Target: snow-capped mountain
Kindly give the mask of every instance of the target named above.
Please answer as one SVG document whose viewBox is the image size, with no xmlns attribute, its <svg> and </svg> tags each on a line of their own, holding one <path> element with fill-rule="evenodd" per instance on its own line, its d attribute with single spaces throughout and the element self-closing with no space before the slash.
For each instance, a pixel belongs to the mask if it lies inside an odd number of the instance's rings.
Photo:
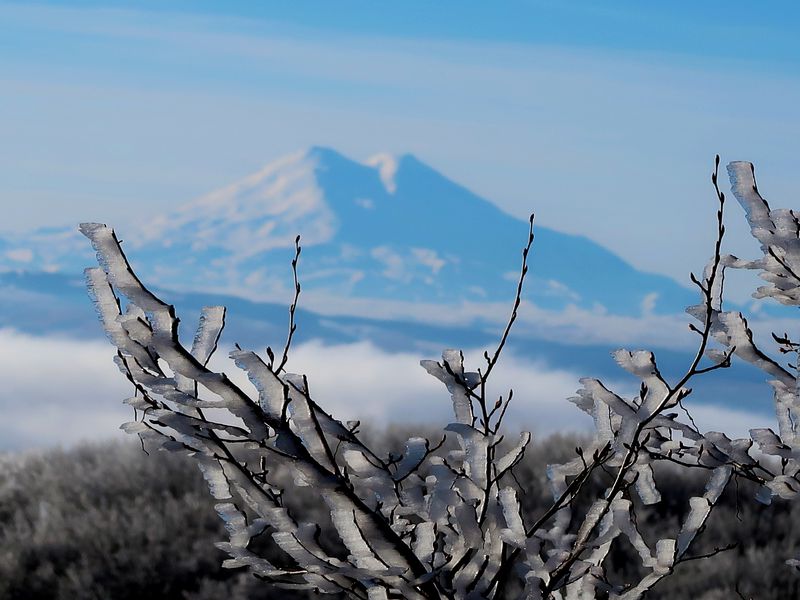
<svg viewBox="0 0 800 600">
<path fill-rule="evenodd" d="M 495 205 L 455 183 L 409 154 L 397 157 L 380 155 L 365 162 L 356 162 L 331 149 L 316 147 L 270 164 L 242 180 L 172 210 L 142 216 L 141 223 L 113 223 L 138 273 L 148 282 L 170 290 L 210 292 L 262 300 L 286 300 L 291 284 L 290 264 L 295 236 L 301 235 L 303 248 L 300 275 L 305 291 L 320 298 L 423 302 L 458 305 L 464 302 L 511 301 L 528 224 L 501 211 Z M 557 309 L 572 304 L 584 309 L 628 315 L 679 312 L 696 298 L 694 293 L 666 277 L 639 272 L 620 258 L 590 240 L 537 226 L 526 297 L 542 308 Z M 93 260 L 87 241 L 70 228 L 42 229 L 25 236 L 0 238 L 0 271 L 78 273 Z"/>
</svg>

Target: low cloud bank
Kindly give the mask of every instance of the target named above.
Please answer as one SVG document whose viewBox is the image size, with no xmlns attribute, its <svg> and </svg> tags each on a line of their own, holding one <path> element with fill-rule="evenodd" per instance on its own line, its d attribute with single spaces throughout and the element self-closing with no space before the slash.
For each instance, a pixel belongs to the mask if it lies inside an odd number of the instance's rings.
<svg viewBox="0 0 800 600">
<path fill-rule="evenodd" d="M 119 424 L 133 416 L 130 409 L 119 401 L 131 394 L 131 389 L 112 362 L 113 348 L 104 341 L 80 341 L 59 337 L 38 337 L 3 329 L 0 335 L 0 451 L 67 444 L 89 438 L 105 438 L 123 434 L 117 431 Z"/>
<path fill-rule="evenodd" d="M 69 444 L 82 440 L 122 436 L 118 425 L 132 418 L 131 410 L 120 402 L 133 391 L 112 363 L 113 347 L 103 341 L 80 341 L 56 337 L 35 337 L 4 328 L 0 335 L 0 451 Z M 451 420 L 451 404 L 445 387 L 419 367 L 419 359 L 439 356 L 385 352 L 368 342 L 334 345 L 312 342 L 297 346 L 290 355 L 289 370 L 307 374 L 312 392 L 321 405 L 339 419 L 357 419 L 375 425 L 423 423 L 430 426 L 442 426 Z M 591 420 L 567 400 L 579 386 L 580 374 L 505 355 L 494 373 L 490 390 L 495 397 L 513 387 L 515 396 L 505 422 L 510 429 L 529 429 L 539 436 L 558 431 L 589 431 Z M 749 427 L 771 426 L 771 419 L 762 415 L 703 405 L 691 407 L 693 416 L 703 429 L 722 430 L 735 435 L 744 435 Z M 245 376 L 221 352 L 212 362 L 212 368 L 224 370 L 239 386 L 253 390 Z M 480 350 L 465 351 L 467 369 L 473 369 L 484 364 Z M 621 384 L 612 380 L 605 383 L 619 392 L 635 393 L 631 380 Z"/>
</svg>

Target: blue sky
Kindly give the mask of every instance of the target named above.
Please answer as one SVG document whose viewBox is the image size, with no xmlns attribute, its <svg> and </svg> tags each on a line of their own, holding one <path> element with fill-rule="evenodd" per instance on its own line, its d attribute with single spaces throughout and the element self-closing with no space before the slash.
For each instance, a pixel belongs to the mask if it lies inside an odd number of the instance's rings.
<svg viewBox="0 0 800 600">
<path fill-rule="evenodd" d="M 507 0 L 501 3 L 442 1 L 435 2 L 412 0 L 390 8 L 388 4 L 366 0 L 314 1 L 277 0 L 265 3 L 238 1 L 220 2 L 207 0 L 115 2 L 90 0 L 86 1 L 47 3 L 52 6 L 70 6 L 80 8 L 132 8 L 158 13 L 175 13 L 252 20 L 251 27 L 266 30 L 291 25 L 308 29 L 346 34 L 457 40 L 561 44 L 580 47 L 663 52 L 671 54 L 790 63 L 799 56 L 795 36 L 800 10 L 794 2 L 773 2 L 767 7 L 744 1 L 649 3 L 630 1 L 601 2 L 597 1 L 533 1 Z"/>
<path fill-rule="evenodd" d="M 285 154 L 313 144 L 329 145 L 358 159 L 380 151 L 411 152 L 520 218 L 535 210 L 542 224 L 593 238 L 641 268 L 667 274 L 681 281 L 707 259 L 713 222 L 713 197 L 706 178 L 714 155 L 756 161 L 765 194 L 779 205 L 789 205 L 800 180 L 793 166 L 799 143 L 800 47 L 795 41 L 799 10 L 791 3 L 770 3 L 767 8 L 744 2 L 671 3 L 601 2 L 406 2 L 392 5 L 372 2 L 112 2 L 0 3 L 0 202 L 5 212 L 4 229 L 20 231 L 38 225 L 64 225 L 87 219 L 118 223 L 141 211 L 180 203 L 228 183 Z M 750 248 L 742 219 L 730 219 L 731 242 Z"/>
</svg>

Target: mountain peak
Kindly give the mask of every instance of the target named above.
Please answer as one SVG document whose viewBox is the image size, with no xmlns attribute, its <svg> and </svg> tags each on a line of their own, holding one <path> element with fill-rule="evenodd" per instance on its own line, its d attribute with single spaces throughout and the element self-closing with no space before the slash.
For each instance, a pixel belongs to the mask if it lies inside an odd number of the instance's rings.
<svg viewBox="0 0 800 600">
<path fill-rule="evenodd" d="M 303 158 L 321 160 L 331 159 L 336 160 L 350 160 L 335 149 L 326 146 L 312 145 L 305 150 L 295 154 L 298 156 L 302 156 Z"/>
<path fill-rule="evenodd" d="M 371 157 L 365 161 L 366 165 L 371 166 L 377 169 L 382 183 L 389 194 L 394 194 L 397 189 L 396 176 L 400 162 L 396 156 L 386 153 L 380 153 Z"/>
<path fill-rule="evenodd" d="M 294 155 L 301 159 L 313 162 L 316 167 L 328 170 L 333 169 L 345 164 L 351 167 L 368 167 L 375 170 L 387 194 L 393 195 L 397 192 L 398 186 L 397 180 L 399 172 L 404 169 L 413 168 L 421 168 L 426 171 L 435 172 L 431 167 L 421 161 L 413 155 L 408 153 L 396 154 L 381 151 L 362 161 L 356 161 L 329 147 L 321 146 L 311 146 L 304 152 Z"/>
</svg>

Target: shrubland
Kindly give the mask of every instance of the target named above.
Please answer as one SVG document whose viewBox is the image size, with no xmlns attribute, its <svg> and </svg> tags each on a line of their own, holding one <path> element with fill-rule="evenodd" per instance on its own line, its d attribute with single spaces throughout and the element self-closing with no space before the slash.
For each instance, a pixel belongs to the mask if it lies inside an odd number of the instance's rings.
<svg viewBox="0 0 800 600">
<path fill-rule="evenodd" d="M 0 484 L 0 597 L 4 600 L 93 600 L 97 599 L 136 600 L 149 597 L 158 600 L 256 600 L 315 597 L 313 593 L 279 590 L 241 570 L 222 569 L 225 554 L 213 545 L 226 535 L 203 479 L 189 458 L 169 453 L 146 455 L 137 442 L 105 442 L 1 457 Z M 737 544 L 732 550 L 683 565 L 647 595 L 649 599 L 692 598 L 703 600 L 737 598 L 737 588 L 746 599 L 781 600 L 800 595 L 800 581 L 783 563 L 787 549 L 800 547 L 800 504 L 778 500 L 773 507 L 752 502 L 753 486 L 745 482 L 725 492 L 695 550 L 699 554 L 710 553 L 720 545 Z M 532 517 L 547 504 L 546 464 L 569 458 L 583 438 L 556 435 L 533 442 L 517 474 L 532 492 L 521 497 L 525 513 Z M 638 524 L 646 536 L 658 535 L 679 520 L 687 497 L 696 492 L 700 483 L 668 469 L 659 477 L 664 494 L 663 502 L 646 510 Z M 624 546 L 610 555 L 614 576 L 624 580 L 639 559 L 634 549 Z M 305 502 L 309 519 L 325 517 L 309 488 Z M 425 433 L 424 429 L 412 428 L 381 435 L 392 445 L 413 433 Z"/>
</svg>

